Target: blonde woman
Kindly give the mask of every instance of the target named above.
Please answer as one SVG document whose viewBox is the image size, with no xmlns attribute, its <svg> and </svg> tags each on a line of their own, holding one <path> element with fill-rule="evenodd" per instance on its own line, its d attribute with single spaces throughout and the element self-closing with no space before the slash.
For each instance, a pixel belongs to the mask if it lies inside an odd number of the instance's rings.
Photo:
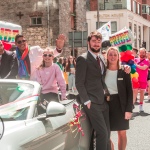
<svg viewBox="0 0 150 150">
<path fill-rule="evenodd" d="M 50 48 L 49 47 L 45 49 L 43 53 L 43 58 L 42 63 L 36 70 L 32 78 L 32 80 L 34 80 L 40 83 L 42 87 L 41 95 L 41 99 L 44 100 L 44 99 L 48 101 L 54 100 L 52 101 L 58 101 L 58 86 L 60 87 L 61 93 L 61 98 L 62 100 L 66 99 L 66 86 L 64 78 L 63 73 L 60 69 L 60 68 L 57 64 L 53 63 L 54 55 L 54 51 Z"/>
<path fill-rule="evenodd" d="M 132 108 L 133 94 L 131 81 L 130 74 L 125 73 L 125 71 L 121 69 L 120 62 L 120 58 L 118 49 L 115 47 L 110 47 L 107 51 L 107 69 L 105 78 L 105 82 L 109 91 L 110 95 L 110 99 L 108 99 L 109 108 L 110 128 L 111 131 L 117 131 L 118 133 L 118 150 L 124 150 L 126 149 L 127 141 L 126 130 L 129 129 L 129 119 L 131 118 L 132 114 Z M 112 150 L 114 149 L 112 145 Z"/>
</svg>

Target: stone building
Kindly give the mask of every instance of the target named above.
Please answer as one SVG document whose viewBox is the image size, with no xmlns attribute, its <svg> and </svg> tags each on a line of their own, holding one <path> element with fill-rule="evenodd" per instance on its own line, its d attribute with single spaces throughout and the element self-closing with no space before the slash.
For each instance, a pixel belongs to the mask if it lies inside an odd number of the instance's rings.
<svg viewBox="0 0 150 150">
<path fill-rule="evenodd" d="M 55 39 L 57 38 L 58 34 L 62 33 L 66 35 L 67 39 L 66 44 L 64 50 L 64 55 L 70 55 L 71 48 L 75 49 L 75 47 L 70 47 L 69 44 L 69 32 L 71 32 L 75 30 L 79 31 L 83 31 L 87 28 L 83 25 L 86 21 L 86 1 L 84 0 L 64 0 L 66 1 L 58 0 L 6 0 L 1 2 L 0 9 L 0 20 L 9 22 L 21 25 L 22 27 L 22 31 L 23 35 L 27 38 L 28 44 L 32 46 L 37 45 L 41 46 L 43 48 L 47 47 L 48 45 L 53 46 L 55 45 Z M 81 53 L 82 52 L 84 48 L 80 47 L 79 48 L 79 53 Z"/>
</svg>

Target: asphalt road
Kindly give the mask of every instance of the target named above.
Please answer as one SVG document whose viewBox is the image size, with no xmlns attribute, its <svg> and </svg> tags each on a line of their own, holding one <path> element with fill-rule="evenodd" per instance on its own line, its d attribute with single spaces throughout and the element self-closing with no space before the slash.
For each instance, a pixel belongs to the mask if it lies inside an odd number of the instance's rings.
<svg viewBox="0 0 150 150">
<path fill-rule="evenodd" d="M 130 128 L 131 129 L 127 130 L 127 137 L 128 143 L 127 141 L 127 146 L 126 150 L 150 150 L 150 102 L 148 102 L 147 97 L 148 96 L 145 96 L 143 108 L 144 108 L 144 112 L 143 113 L 139 113 L 139 105 L 135 105 L 135 109 L 133 111 L 133 120 L 130 120 Z M 118 150 L 117 145 L 117 132 L 112 132 L 111 134 L 111 138 L 114 143 L 115 147 L 115 150 Z"/>
</svg>

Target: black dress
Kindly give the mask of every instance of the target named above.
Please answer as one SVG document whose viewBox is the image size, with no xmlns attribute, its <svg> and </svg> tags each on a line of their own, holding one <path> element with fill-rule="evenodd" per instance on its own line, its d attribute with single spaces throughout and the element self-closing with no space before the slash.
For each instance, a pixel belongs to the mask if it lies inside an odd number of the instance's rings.
<svg viewBox="0 0 150 150">
<path fill-rule="evenodd" d="M 118 93 L 110 96 L 110 101 L 108 101 L 109 109 L 110 126 L 110 130 L 113 131 L 125 130 L 129 129 L 129 120 L 125 120 L 124 117 L 125 119 L 125 113 L 122 111 L 120 102 Z"/>
</svg>

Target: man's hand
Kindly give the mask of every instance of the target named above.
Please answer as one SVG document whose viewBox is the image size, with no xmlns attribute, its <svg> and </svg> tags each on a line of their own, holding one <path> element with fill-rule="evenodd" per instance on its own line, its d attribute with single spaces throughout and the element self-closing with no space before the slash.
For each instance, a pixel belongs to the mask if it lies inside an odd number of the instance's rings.
<svg viewBox="0 0 150 150">
<path fill-rule="evenodd" d="M 127 65 L 124 65 L 124 70 L 128 75 L 131 71 L 131 67 Z"/>
<path fill-rule="evenodd" d="M 66 37 L 62 34 L 60 34 L 56 40 L 56 48 L 58 49 L 62 49 L 64 46 L 66 39 Z"/>
<path fill-rule="evenodd" d="M 91 102 L 90 101 L 87 105 L 87 106 L 89 110 L 91 106 Z"/>
</svg>

